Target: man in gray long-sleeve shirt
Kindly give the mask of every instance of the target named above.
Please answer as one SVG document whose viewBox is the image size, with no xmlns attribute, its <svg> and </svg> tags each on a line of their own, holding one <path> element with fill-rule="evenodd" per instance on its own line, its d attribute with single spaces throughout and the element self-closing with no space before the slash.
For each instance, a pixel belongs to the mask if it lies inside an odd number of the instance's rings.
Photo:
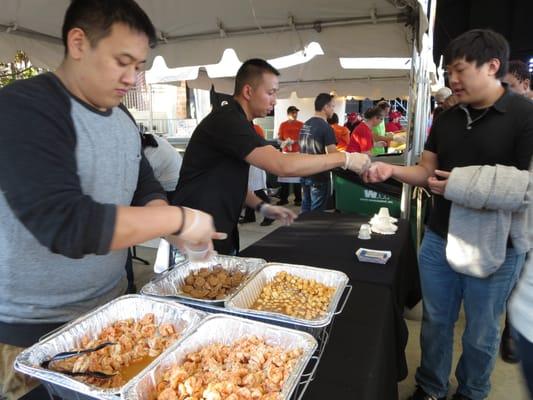
<svg viewBox="0 0 533 400">
<path fill-rule="evenodd" d="M 18 399 L 34 386 L 12 371 L 13 360 L 22 348 L 32 344 L 44 333 L 124 293 L 126 249 L 130 246 L 159 236 L 177 233 L 181 241 L 199 245 L 210 245 L 215 233 L 210 215 L 191 209 L 168 206 L 165 195 L 141 151 L 138 129 L 126 109 L 119 105 L 122 98 L 135 83 L 138 68 L 144 64 L 149 48 L 155 41 L 155 31 L 148 17 L 133 0 L 73 0 L 67 11 L 63 28 L 63 38 L 66 50 L 65 58 L 56 72 L 12 84 L 0 91 L 0 118 L 2 125 L 0 146 L 0 398 Z"/>
</svg>

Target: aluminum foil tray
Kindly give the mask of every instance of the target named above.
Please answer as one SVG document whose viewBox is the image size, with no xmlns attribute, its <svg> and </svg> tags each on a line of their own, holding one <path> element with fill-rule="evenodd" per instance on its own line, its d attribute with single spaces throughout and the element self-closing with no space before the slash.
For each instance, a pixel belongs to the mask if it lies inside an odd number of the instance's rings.
<svg viewBox="0 0 533 400">
<path fill-rule="evenodd" d="M 140 293 L 144 295 L 179 298 L 187 301 L 193 303 L 223 307 L 225 301 L 229 299 L 233 294 L 243 286 L 266 264 L 266 260 L 255 258 L 246 258 L 218 255 L 208 262 L 190 262 L 188 260 L 178 264 L 170 271 L 163 276 L 149 283 L 142 288 Z M 185 284 L 185 280 L 191 272 L 204 268 L 212 269 L 219 264 L 225 269 L 229 271 L 234 271 L 238 270 L 248 275 L 241 284 L 231 292 L 224 298 L 216 300 L 200 299 L 192 297 L 181 291 L 181 287 Z"/>
<path fill-rule="evenodd" d="M 41 380 L 90 396 L 103 399 L 115 399 L 121 388 L 104 389 L 78 381 L 68 376 L 39 367 L 41 362 L 61 352 L 70 351 L 77 346 L 82 337 L 88 334 L 97 336 L 102 329 L 116 321 L 131 318 L 141 319 L 147 313 L 155 313 L 156 323 L 173 323 L 183 337 L 193 330 L 207 314 L 175 302 L 135 295 L 127 295 L 116 299 L 75 320 L 68 323 L 57 331 L 44 338 L 33 346 L 23 351 L 17 358 L 15 362 L 15 370 Z"/>
<path fill-rule="evenodd" d="M 302 357 L 295 365 L 291 374 L 287 379 L 281 393 L 281 399 L 288 399 L 298 384 L 306 366 L 318 346 L 315 339 L 307 333 L 232 316 L 217 314 L 205 318 L 192 333 L 175 344 L 159 359 L 125 385 L 121 393 L 122 398 L 126 400 L 153 400 L 156 386 L 160 378 L 167 368 L 182 363 L 188 353 L 198 350 L 203 347 L 216 342 L 227 344 L 245 336 L 255 335 L 265 339 L 268 344 L 281 346 L 287 349 L 302 348 L 303 352 Z"/>
<path fill-rule="evenodd" d="M 300 265 L 277 263 L 267 263 L 254 277 L 228 300 L 224 303 L 226 308 L 241 315 L 251 317 L 258 317 L 264 320 L 270 320 L 284 323 L 294 327 L 301 326 L 312 328 L 321 328 L 330 324 L 334 316 L 335 311 L 344 290 L 349 280 L 348 276 L 340 271 L 333 270 Z M 277 273 L 282 271 L 306 279 L 313 279 L 318 282 L 335 288 L 330 304 L 325 315 L 314 319 L 306 319 L 293 317 L 280 313 L 258 310 L 254 310 L 250 308 L 259 296 L 264 286 L 271 281 Z"/>
</svg>

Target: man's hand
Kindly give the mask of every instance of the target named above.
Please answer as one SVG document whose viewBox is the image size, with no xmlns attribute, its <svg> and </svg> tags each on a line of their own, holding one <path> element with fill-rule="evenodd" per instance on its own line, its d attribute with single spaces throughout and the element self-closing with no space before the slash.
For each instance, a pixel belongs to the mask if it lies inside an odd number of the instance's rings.
<svg viewBox="0 0 533 400">
<path fill-rule="evenodd" d="M 263 204 L 259 210 L 260 214 L 267 218 L 281 221 L 285 225 L 290 225 L 298 216 L 291 210 L 287 208 L 279 206 L 275 206 L 268 204 Z"/>
<path fill-rule="evenodd" d="M 428 186 L 432 193 L 440 195 L 444 195 L 445 190 L 449 176 L 450 176 L 450 172 L 443 171 L 439 170 L 435 170 L 434 172 L 438 177 L 445 178 L 440 180 L 433 176 L 428 178 Z"/>
<path fill-rule="evenodd" d="M 393 173 L 393 166 L 389 164 L 381 162 L 373 162 L 370 167 L 362 176 L 364 182 L 371 183 L 383 182 L 391 177 Z"/>
<path fill-rule="evenodd" d="M 359 153 L 350 153 L 346 152 L 345 155 L 346 159 L 345 164 L 343 168 L 348 169 L 360 175 L 364 173 L 370 167 L 371 163 L 369 156 L 365 154 Z"/>
<path fill-rule="evenodd" d="M 186 247 L 196 249 L 208 249 L 206 256 L 210 255 L 213 248 L 212 240 L 223 240 L 227 238 L 227 234 L 215 231 L 212 216 L 204 212 L 186 207 L 182 207 L 184 220 L 183 222 L 183 226 L 179 235 L 170 235 L 164 238 L 176 247 L 183 251 Z"/>
</svg>

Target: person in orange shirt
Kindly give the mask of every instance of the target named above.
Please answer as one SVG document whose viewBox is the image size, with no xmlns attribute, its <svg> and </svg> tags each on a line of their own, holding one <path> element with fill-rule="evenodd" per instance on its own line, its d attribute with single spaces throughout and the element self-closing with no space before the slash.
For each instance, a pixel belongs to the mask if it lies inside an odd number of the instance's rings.
<svg viewBox="0 0 533 400">
<path fill-rule="evenodd" d="M 288 119 L 282 123 L 280 125 L 278 132 L 278 138 L 281 143 L 281 148 L 284 153 L 299 153 L 300 149 L 298 142 L 299 140 L 299 134 L 300 130 L 304 123 L 298 120 L 297 120 L 299 109 L 294 106 L 289 106 L 287 110 L 287 115 Z M 284 205 L 288 204 L 288 199 L 290 192 L 291 183 L 281 183 L 280 200 L 276 205 Z M 298 183 L 292 183 L 294 195 L 295 196 L 294 205 L 299 206 L 301 205 L 301 185 Z"/>
<path fill-rule="evenodd" d="M 254 129 L 258 135 L 264 139 L 266 138 L 265 132 L 264 131 L 262 127 L 254 123 L 253 125 Z"/>
<path fill-rule="evenodd" d="M 337 150 L 342 151 L 346 150 L 347 145 L 350 141 L 350 131 L 347 127 L 339 125 L 339 120 L 338 116 L 335 112 L 327 121 L 331 126 L 335 134 L 336 139 L 337 143 L 336 146 Z"/>
</svg>

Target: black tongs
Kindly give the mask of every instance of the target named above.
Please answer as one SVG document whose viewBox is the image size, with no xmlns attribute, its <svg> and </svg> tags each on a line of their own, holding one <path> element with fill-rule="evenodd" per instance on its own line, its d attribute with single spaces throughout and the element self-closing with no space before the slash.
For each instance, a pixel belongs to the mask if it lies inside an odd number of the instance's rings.
<svg viewBox="0 0 533 400">
<path fill-rule="evenodd" d="M 40 365 L 42 368 L 49 369 L 49 364 L 53 362 L 70 358 L 97 351 L 111 345 L 115 345 L 118 343 L 112 342 L 105 342 L 95 347 L 82 350 L 66 352 L 62 352 L 55 355 L 49 359 L 42 362 Z M 113 377 L 118 374 L 107 374 L 102 372 L 94 371 L 76 372 L 65 370 L 58 370 L 52 369 L 52 371 L 61 373 L 72 376 L 88 376 L 101 379 L 108 379 Z"/>
</svg>

